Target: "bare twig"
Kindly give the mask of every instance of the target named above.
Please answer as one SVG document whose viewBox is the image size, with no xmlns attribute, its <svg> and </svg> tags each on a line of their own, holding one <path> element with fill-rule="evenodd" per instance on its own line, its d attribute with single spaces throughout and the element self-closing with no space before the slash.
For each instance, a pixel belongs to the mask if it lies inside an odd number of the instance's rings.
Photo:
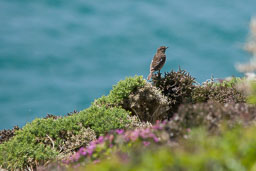
<svg viewBox="0 0 256 171">
<path fill-rule="evenodd" d="M 52 143 L 53 149 L 55 147 L 55 143 L 54 142 L 50 136 L 46 134 L 46 135 L 50 140 Z"/>
</svg>

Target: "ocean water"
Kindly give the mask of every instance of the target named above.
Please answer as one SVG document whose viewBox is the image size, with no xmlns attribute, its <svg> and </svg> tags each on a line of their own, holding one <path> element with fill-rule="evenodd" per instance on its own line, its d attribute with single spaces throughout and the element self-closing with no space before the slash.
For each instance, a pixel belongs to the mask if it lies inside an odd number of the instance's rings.
<svg viewBox="0 0 256 171">
<path fill-rule="evenodd" d="M 44 116 L 48 113 L 59 115 L 63 115 L 74 110 L 81 110 L 88 107 L 94 99 L 107 94 L 114 84 L 128 76 L 142 75 L 146 78 L 151 60 L 157 48 L 162 45 L 169 46 L 167 50 L 167 61 L 162 71 L 177 70 L 179 66 L 186 70 L 200 82 L 204 81 L 212 76 L 216 78 L 223 78 L 229 76 L 243 76 L 235 70 L 234 64 L 247 61 L 250 55 L 243 51 L 242 47 L 248 36 L 248 28 L 251 17 L 256 15 L 256 0 L 243 1 L 239 0 L 228 1 L 218 0 L 213 1 L 197 0 L 193 1 L 189 0 L 138 0 L 120 1 L 115 0 L 101 1 L 92 1 L 78 0 L 74 1 L 56 0 L 0 0 L 0 6 L 0 129 L 10 128 L 15 125 L 23 126 L 26 122 L 30 122 L 35 118 Z"/>
</svg>

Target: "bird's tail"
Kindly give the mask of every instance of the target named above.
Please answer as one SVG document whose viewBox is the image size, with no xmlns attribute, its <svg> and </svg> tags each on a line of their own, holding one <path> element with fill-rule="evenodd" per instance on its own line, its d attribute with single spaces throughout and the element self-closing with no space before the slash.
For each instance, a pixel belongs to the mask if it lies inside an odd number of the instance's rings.
<svg viewBox="0 0 256 171">
<path fill-rule="evenodd" d="M 154 72 L 150 72 L 147 78 L 147 80 L 150 80 L 152 76 L 152 73 Z"/>
</svg>

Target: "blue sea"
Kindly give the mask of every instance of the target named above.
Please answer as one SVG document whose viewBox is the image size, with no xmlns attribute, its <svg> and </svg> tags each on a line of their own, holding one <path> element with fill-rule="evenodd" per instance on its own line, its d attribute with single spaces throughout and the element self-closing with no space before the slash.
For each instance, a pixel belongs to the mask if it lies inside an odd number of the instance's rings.
<svg viewBox="0 0 256 171">
<path fill-rule="evenodd" d="M 63 115 L 74 110 L 81 110 L 86 108 L 97 98 L 108 93 L 114 84 L 128 76 L 141 75 L 148 76 L 150 62 L 158 47 L 162 45 L 169 46 L 167 50 L 167 61 L 162 71 L 176 70 L 180 67 L 188 71 L 198 82 L 202 82 L 211 77 L 218 78 L 224 78 L 230 76 L 243 76 L 234 68 L 235 64 L 248 61 L 250 55 L 243 50 L 243 46 L 248 37 L 250 18 L 256 14 L 256 0 L 250 0 L 245 1 L 239 0 L 207 0 L 133 0 L 121 1 L 113 0 L 101 1 L 95 0 L 91 1 L 81 0 L 72 1 L 60 0 L 0 0 L 0 129 L 6 129 L 16 125 L 22 126 L 36 118 L 43 117 L 47 114 Z"/>
</svg>

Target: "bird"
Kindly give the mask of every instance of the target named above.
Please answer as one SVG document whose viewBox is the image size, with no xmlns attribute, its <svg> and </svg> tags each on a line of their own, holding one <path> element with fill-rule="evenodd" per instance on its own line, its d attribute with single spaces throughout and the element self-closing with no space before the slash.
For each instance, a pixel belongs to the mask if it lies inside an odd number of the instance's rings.
<svg viewBox="0 0 256 171">
<path fill-rule="evenodd" d="M 147 78 L 149 80 L 151 79 L 153 72 L 158 71 L 160 71 L 163 66 L 164 66 L 166 59 L 166 57 L 165 52 L 168 47 L 164 46 L 160 46 L 157 50 L 156 54 L 154 56 L 152 62 L 151 60 L 150 68 L 150 72 Z"/>
</svg>

